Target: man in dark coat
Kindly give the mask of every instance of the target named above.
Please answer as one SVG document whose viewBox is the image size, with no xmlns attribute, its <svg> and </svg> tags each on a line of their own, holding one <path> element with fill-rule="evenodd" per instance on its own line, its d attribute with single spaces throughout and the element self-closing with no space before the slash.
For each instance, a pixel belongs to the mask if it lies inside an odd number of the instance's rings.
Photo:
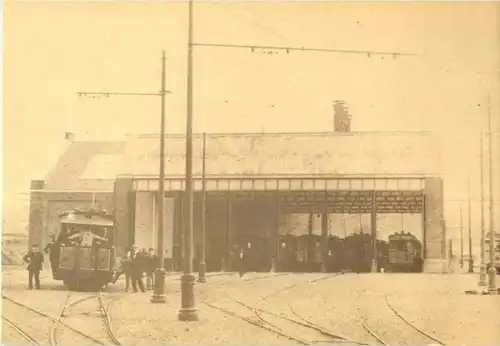
<svg viewBox="0 0 500 346">
<path fill-rule="evenodd" d="M 154 275 L 155 271 L 158 266 L 158 259 L 153 248 L 149 248 L 149 251 L 146 274 L 147 274 L 147 289 L 152 289 L 154 286 Z"/>
<path fill-rule="evenodd" d="M 120 262 L 120 266 L 119 270 L 115 272 L 114 279 L 113 277 L 112 283 L 116 283 L 120 276 L 124 274 L 125 274 L 125 291 L 128 292 L 131 282 L 131 264 L 132 260 L 131 255 L 131 251 L 127 251 L 124 258 L 122 258 Z"/>
<path fill-rule="evenodd" d="M 38 245 L 32 245 L 31 249 L 23 258 L 24 261 L 29 264 L 27 268 L 29 272 L 29 290 L 33 289 L 33 276 L 35 279 L 35 286 L 38 291 L 40 288 L 40 281 L 39 274 L 42 269 L 42 265 L 44 261 L 44 257 L 42 253 L 38 249 Z"/>
<path fill-rule="evenodd" d="M 145 265 L 147 258 L 147 254 L 144 250 L 136 253 L 134 251 L 131 264 L 131 276 L 133 292 L 138 292 L 138 286 L 141 292 L 145 292 L 144 284 L 142 280 L 143 273 L 145 272 Z"/>
<path fill-rule="evenodd" d="M 251 253 L 251 244 L 252 243 L 248 242 L 246 247 L 241 247 L 238 256 L 238 270 L 240 278 L 251 269 L 251 257 L 250 259 Z"/>
<path fill-rule="evenodd" d="M 51 266 L 52 273 L 54 280 L 56 275 L 58 262 L 59 248 L 58 244 L 56 241 L 55 236 L 56 235 L 52 234 L 49 241 L 44 250 L 44 252 L 49 254 L 49 259 Z"/>
</svg>

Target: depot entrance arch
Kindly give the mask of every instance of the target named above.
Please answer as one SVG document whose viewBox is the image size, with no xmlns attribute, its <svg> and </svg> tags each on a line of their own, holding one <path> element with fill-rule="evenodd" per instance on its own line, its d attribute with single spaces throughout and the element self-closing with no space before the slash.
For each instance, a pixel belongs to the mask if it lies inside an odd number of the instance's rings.
<svg viewBox="0 0 500 346">
<path fill-rule="evenodd" d="M 442 181 L 439 177 L 412 176 L 371 177 L 353 176 L 349 177 L 319 176 L 286 177 L 281 176 L 251 177 L 212 177 L 206 177 L 206 222 L 209 251 L 208 256 L 212 256 L 213 270 L 217 270 L 217 266 L 231 267 L 231 250 L 244 234 L 260 231 L 269 241 L 269 247 L 272 256 L 277 256 L 279 236 L 278 232 L 280 215 L 298 213 L 312 213 L 321 215 L 321 248 L 324 262 L 328 236 L 328 214 L 370 214 L 372 238 L 377 238 L 377 215 L 388 213 L 420 214 L 422 221 L 424 272 L 444 272 L 446 268 L 446 237 L 443 216 Z M 117 179 L 117 194 L 128 197 L 117 212 L 117 218 L 121 218 L 122 230 L 126 229 L 124 224 L 128 223 L 128 237 L 137 243 L 140 226 L 138 219 L 145 220 L 149 214 L 153 220 L 157 201 L 158 179 Z M 165 181 L 166 198 L 171 202 L 166 203 L 167 235 L 173 266 L 180 267 L 183 254 L 182 238 L 184 181 L 182 177 L 170 178 Z M 202 181 L 198 178 L 194 180 L 195 194 L 195 248 L 201 247 L 200 229 Z M 153 223 L 145 236 L 153 247 L 157 232 Z M 377 257 L 372 257 L 372 270 L 377 270 Z M 210 267 L 210 257 L 207 262 Z"/>
</svg>

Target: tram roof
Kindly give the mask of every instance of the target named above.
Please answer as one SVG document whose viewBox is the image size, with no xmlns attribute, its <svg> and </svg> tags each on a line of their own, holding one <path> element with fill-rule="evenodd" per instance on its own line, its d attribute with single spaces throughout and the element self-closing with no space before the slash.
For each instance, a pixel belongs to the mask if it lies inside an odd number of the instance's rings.
<svg viewBox="0 0 500 346">
<path fill-rule="evenodd" d="M 351 175 L 355 174 L 374 175 L 441 175 L 441 166 L 440 137 L 432 132 L 361 132 L 345 133 L 326 132 L 322 133 L 252 133 L 206 134 L 206 176 L 242 175 L 251 176 L 282 175 Z M 141 135 L 128 141 L 125 147 L 123 161 L 119 175 L 139 177 L 154 177 L 158 176 L 159 156 L 159 135 Z M 185 135 L 167 135 L 165 146 L 166 154 L 166 163 L 165 167 L 167 176 L 183 176 L 185 168 Z M 202 165 L 202 134 L 195 134 L 193 138 L 193 173 L 200 176 Z"/>
<path fill-rule="evenodd" d="M 70 213 L 71 214 L 64 215 L 60 218 L 60 222 L 64 224 L 86 225 L 90 225 L 106 227 L 113 227 L 113 221 L 101 215 L 86 215 Z"/>
</svg>

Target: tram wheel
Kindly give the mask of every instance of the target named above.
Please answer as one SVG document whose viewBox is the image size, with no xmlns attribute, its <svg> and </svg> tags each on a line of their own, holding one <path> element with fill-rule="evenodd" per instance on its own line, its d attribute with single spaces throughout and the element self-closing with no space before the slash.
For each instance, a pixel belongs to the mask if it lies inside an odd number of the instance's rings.
<svg viewBox="0 0 500 346">
<path fill-rule="evenodd" d="M 78 290 L 79 288 L 79 283 L 75 280 L 69 279 L 65 279 L 67 280 L 63 280 L 63 284 L 69 288 L 69 290 L 74 291 Z"/>
</svg>

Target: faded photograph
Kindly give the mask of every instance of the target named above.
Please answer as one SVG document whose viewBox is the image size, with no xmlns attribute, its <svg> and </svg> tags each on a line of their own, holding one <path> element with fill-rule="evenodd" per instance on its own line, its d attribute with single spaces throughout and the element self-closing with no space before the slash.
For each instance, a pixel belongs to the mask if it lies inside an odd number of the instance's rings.
<svg viewBox="0 0 500 346">
<path fill-rule="evenodd" d="M 500 343 L 500 64 L 500 3 L 424 2 L 201 1 L 187 0 L 155 2 L 4 2 L 3 40 L 2 343 L 8 345 L 159 345 L 176 344 L 265 345 L 274 344 L 491 345 Z"/>
</svg>

